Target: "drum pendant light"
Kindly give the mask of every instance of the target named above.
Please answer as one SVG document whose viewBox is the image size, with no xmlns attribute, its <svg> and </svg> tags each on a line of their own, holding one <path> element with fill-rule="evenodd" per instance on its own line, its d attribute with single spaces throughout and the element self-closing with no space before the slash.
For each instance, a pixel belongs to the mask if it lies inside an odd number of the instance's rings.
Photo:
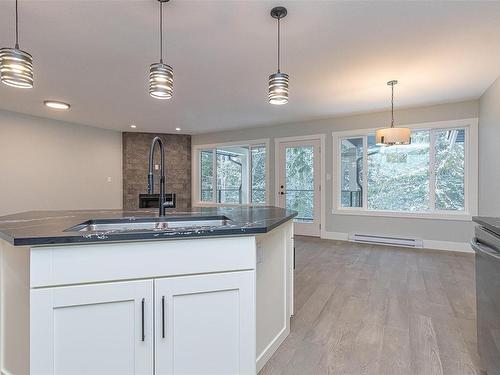
<svg viewBox="0 0 500 375">
<path fill-rule="evenodd" d="M 0 48 L 0 80 L 5 84 L 13 87 L 22 88 L 32 88 L 34 83 L 33 76 L 33 59 L 31 55 L 19 48 L 19 33 L 18 10 L 18 1 L 16 0 L 15 3 L 15 23 L 16 27 L 15 32 L 15 48 Z"/>
<path fill-rule="evenodd" d="M 376 130 L 376 144 L 389 146 L 394 145 L 407 145 L 411 143 L 411 131 L 409 128 L 401 127 L 394 127 L 394 86 L 398 83 L 396 80 L 392 80 L 386 83 L 391 87 L 391 114 L 392 118 L 390 127 L 379 129 Z"/>
<path fill-rule="evenodd" d="M 280 72 L 280 20 L 286 16 L 287 12 L 286 8 L 282 7 L 276 7 L 271 10 L 271 16 L 277 20 L 277 72 L 269 76 L 269 94 L 268 92 L 269 103 L 276 105 L 280 105 L 288 103 L 289 79 L 288 74 Z"/>
<path fill-rule="evenodd" d="M 173 95 L 173 70 L 171 66 L 163 63 L 163 11 L 162 7 L 164 2 L 168 2 L 170 0 L 158 0 L 159 4 L 159 20 L 160 42 L 160 59 L 159 63 L 150 64 L 149 83 L 149 93 L 153 98 L 160 99 L 170 99 Z"/>
</svg>

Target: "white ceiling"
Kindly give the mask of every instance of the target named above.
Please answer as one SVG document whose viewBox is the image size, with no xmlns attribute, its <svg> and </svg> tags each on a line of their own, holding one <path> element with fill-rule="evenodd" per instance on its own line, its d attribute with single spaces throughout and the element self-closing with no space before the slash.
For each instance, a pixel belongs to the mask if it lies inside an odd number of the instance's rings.
<svg viewBox="0 0 500 375">
<path fill-rule="evenodd" d="M 197 133 L 326 117 L 388 108 L 390 91 L 385 82 L 395 78 L 401 82 L 396 87 L 396 105 L 406 107 L 476 98 L 500 75 L 500 2 L 392 2 L 276 1 L 200 1 L 172 0 L 165 5 L 166 62 L 174 67 L 174 98 L 168 101 L 152 99 L 148 94 L 148 66 L 158 60 L 158 5 L 156 0 L 118 1 L 63 0 L 55 1 L 20 0 L 20 46 L 34 55 L 35 73 L 35 89 L 22 90 L 0 85 L 0 108 L 18 112 L 118 130 L 128 130 L 131 123 L 137 124 L 137 131 L 172 132 L 178 126 L 186 133 Z M 289 13 L 282 23 L 282 70 L 290 75 L 290 100 L 287 106 L 274 106 L 267 103 L 267 76 L 275 71 L 276 25 L 268 13 L 275 4 L 287 6 Z M 12 47 L 14 43 L 14 0 L 1 0 L 0 5 L 0 47 Z M 59 99 L 73 104 L 70 112 L 54 112 L 41 105 L 44 99 Z"/>
</svg>

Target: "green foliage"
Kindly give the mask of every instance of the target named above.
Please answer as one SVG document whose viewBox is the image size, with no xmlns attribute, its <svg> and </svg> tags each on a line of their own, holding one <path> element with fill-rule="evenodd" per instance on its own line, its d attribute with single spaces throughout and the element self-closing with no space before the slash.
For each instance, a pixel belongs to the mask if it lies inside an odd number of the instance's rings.
<svg viewBox="0 0 500 375">
<path fill-rule="evenodd" d="M 266 190 L 265 192 L 266 184 L 266 147 L 253 147 L 251 155 L 252 159 L 252 174 L 251 172 L 252 180 L 252 203 L 265 203 L 266 199 Z"/>
<path fill-rule="evenodd" d="M 452 133 L 446 132 L 439 132 L 436 137 L 435 148 L 436 152 L 435 157 L 436 185 L 435 187 L 436 197 L 436 209 L 443 210 L 464 210 L 465 197 L 464 188 L 465 154 L 464 143 L 453 142 L 454 138 L 460 136 L 459 132 L 463 132 L 463 130 L 453 130 Z"/>
<path fill-rule="evenodd" d="M 200 152 L 200 165 L 201 187 L 201 201 L 211 201 L 213 197 L 213 150 L 205 150 Z"/>
<path fill-rule="evenodd" d="M 377 210 L 400 211 L 427 211 L 433 209 L 430 205 L 430 188 L 435 190 L 435 210 L 464 210 L 465 199 L 464 194 L 465 159 L 465 150 L 464 146 L 465 132 L 462 128 L 458 130 L 437 130 L 432 133 L 434 140 L 434 171 L 430 171 L 430 143 L 431 133 L 429 130 L 412 132 L 412 145 L 401 146 L 383 147 L 376 146 L 374 136 L 368 136 L 368 158 L 367 185 L 368 209 Z M 352 170 L 356 170 L 361 181 L 362 177 L 361 162 L 356 169 L 355 162 L 360 152 L 352 152 L 353 145 L 343 141 L 342 146 L 341 171 L 343 178 L 341 185 L 342 190 L 353 190 L 352 185 L 348 182 L 355 177 L 350 175 Z M 342 206 L 350 206 L 351 203 L 343 193 L 342 198 Z M 435 177 L 435 186 L 431 186 L 431 172 Z"/>
<path fill-rule="evenodd" d="M 376 210 L 407 211 L 425 211 L 429 209 L 429 131 L 423 131 L 412 134 L 412 144 L 407 146 L 378 147 L 374 143 L 374 139 L 370 137 L 369 142 L 368 171 L 367 175 L 368 181 L 368 208 Z M 404 160 L 406 162 L 398 162 Z"/>
<path fill-rule="evenodd" d="M 313 147 L 288 147 L 286 151 L 286 208 L 298 211 L 298 220 L 313 220 L 314 181 L 313 176 L 314 172 L 313 159 Z"/>
</svg>

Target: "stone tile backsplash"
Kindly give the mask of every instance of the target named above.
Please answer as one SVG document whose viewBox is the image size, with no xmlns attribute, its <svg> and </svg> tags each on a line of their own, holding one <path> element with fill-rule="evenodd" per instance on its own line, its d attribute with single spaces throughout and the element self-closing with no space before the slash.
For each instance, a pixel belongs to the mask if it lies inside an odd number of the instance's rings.
<svg viewBox="0 0 500 375">
<path fill-rule="evenodd" d="M 189 208 L 191 204 L 191 135 L 125 132 L 122 134 L 123 154 L 123 208 L 126 210 L 135 210 L 139 208 L 139 193 L 147 193 L 147 180 L 149 151 L 152 139 L 156 136 L 160 136 L 165 146 L 166 190 L 167 193 L 177 193 L 177 209 Z M 155 193 L 159 192 L 158 182 L 159 169 L 155 171 Z M 154 163 L 159 166 L 160 160 L 159 148 L 156 149 Z"/>
</svg>

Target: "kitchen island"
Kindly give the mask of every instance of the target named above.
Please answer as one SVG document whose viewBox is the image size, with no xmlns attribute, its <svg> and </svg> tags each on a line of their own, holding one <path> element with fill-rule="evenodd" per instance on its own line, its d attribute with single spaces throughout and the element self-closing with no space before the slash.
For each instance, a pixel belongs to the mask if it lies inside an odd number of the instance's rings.
<svg viewBox="0 0 500 375">
<path fill-rule="evenodd" d="M 171 211 L 159 219 L 153 211 L 126 212 L 117 210 L 29 212 L 0 217 L 0 299 L 1 371 L 6 374 L 239 374 L 256 374 L 289 333 L 293 304 L 293 218 L 297 213 L 274 207 L 252 207 L 248 208 L 194 208 L 187 212 Z"/>
</svg>

